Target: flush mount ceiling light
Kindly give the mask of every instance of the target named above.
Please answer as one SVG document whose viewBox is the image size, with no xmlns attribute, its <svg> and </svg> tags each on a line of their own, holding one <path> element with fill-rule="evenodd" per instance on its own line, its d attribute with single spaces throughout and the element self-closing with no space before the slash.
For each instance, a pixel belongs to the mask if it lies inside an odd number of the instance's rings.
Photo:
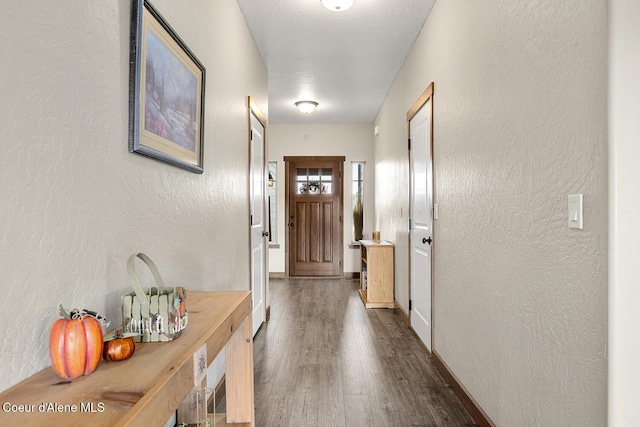
<svg viewBox="0 0 640 427">
<path fill-rule="evenodd" d="M 306 114 L 310 113 L 314 111 L 318 105 L 318 103 L 314 101 L 305 100 L 303 101 L 294 102 L 299 111 Z"/>
<path fill-rule="evenodd" d="M 340 12 L 349 9 L 353 4 L 355 0 L 321 0 L 322 3 L 328 10 Z"/>
</svg>

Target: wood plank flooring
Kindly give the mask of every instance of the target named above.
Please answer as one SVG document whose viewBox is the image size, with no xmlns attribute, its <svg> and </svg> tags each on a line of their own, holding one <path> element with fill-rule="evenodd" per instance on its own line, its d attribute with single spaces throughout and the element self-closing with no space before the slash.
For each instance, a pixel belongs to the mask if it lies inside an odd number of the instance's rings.
<svg viewBox="0 0 640 427">
<path fill-rule="evenodd" d="M 433 365 L 425 349 L 404 322 L 389 309 L 365 309 L 357 293 L 358 281 L 334 279 L 270 279 L 271 320 L 262 326 L 254 341 L 256 424 L 260 427 L 279 427 L 328 426 L 332 427 L 387 426 L 474 426 L 473 420 Z"/>
</svg>

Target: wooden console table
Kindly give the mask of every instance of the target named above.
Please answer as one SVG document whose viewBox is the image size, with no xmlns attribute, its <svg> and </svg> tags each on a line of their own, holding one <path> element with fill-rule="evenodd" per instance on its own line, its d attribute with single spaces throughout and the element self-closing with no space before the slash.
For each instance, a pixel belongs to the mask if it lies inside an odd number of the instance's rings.
<svg viewBox="0 0 640 427">
<path fill-rule="evenodd" d="M 189 324 L 180 337 L 171 342 L 157 343 L 137 343 L 133 358 L 119 362 L 102 361 L 94 373 L 69 381 L 61 379 L 49 367 L 0 394 L 0 404 L 9 406 L 0 408 L 0 424 L 27 426 L 62 425 L 71 426 L 163 426 L 194 387 L 193 353 L 206 343 L 208 365 L 226 345 L 226 425 L 255 426 L 251 303 L 251 295 L 249 291 L 205 292 L 191 291 L 188 298 Z M 33 408 L 33 412 L 18 412 L 20 404 L 23 409 Z"/>
</svg>

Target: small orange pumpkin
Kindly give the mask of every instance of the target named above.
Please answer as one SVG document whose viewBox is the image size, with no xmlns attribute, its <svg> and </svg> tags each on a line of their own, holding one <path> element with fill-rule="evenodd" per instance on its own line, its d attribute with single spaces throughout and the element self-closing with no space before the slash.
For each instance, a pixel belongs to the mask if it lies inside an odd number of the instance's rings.
<svg viewBox="0 0 640 427">
<path fill-rule="evenodd" d="M 49 354 L 53 369 L 61 378 L 72 379 L 91 374 L 98 367 L 103 343 L 102 326 L 96 318 L 88 316 L 72 319 L 58 319 L 52 325 L 49 338 Z"/>
<path fill-rule="evenodd" d="M 124 337 L 116 333 L 116 336 L 112 339 L 104 342 L 102 355 L 105 360 L 110 361 L 120 361 L 128 359 L 134 354 L 135 348 L 135 340 L 131 337 Z"/>
</svg>

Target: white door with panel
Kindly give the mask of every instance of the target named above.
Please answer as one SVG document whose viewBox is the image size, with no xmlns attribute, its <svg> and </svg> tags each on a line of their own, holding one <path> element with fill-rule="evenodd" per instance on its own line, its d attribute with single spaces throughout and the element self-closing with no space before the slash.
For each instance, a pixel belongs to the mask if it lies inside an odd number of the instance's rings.
<svg viewBox="0 0 640 427">
<path fill-rule="evenodd" d="M 432 153 L 431 149 L 432 123 L 432 99 L 430 96 L 409 121 L 410 139 L 411 202 L 410 217 L 410 231 L 411 299 L 412 305 L 410 315 L 411 325 L 430 352 L 432 345 L 432 303 L 431 262 L 433 188 Z"/>
<path fill-rule="evenodd" d="M 266 319 L 266 290 L 267 274 L 266 251 L 268 247 L 268 239 L 265 194 L 266 173 L 264 132 L 266 127 L 250 109 L 250 233 L 251 247 L 250 264 L 251 286 L 253 305 L 252 321 L 253 325 L 253 336 L 257 332 L 261 325 Z"/>
</svg>

